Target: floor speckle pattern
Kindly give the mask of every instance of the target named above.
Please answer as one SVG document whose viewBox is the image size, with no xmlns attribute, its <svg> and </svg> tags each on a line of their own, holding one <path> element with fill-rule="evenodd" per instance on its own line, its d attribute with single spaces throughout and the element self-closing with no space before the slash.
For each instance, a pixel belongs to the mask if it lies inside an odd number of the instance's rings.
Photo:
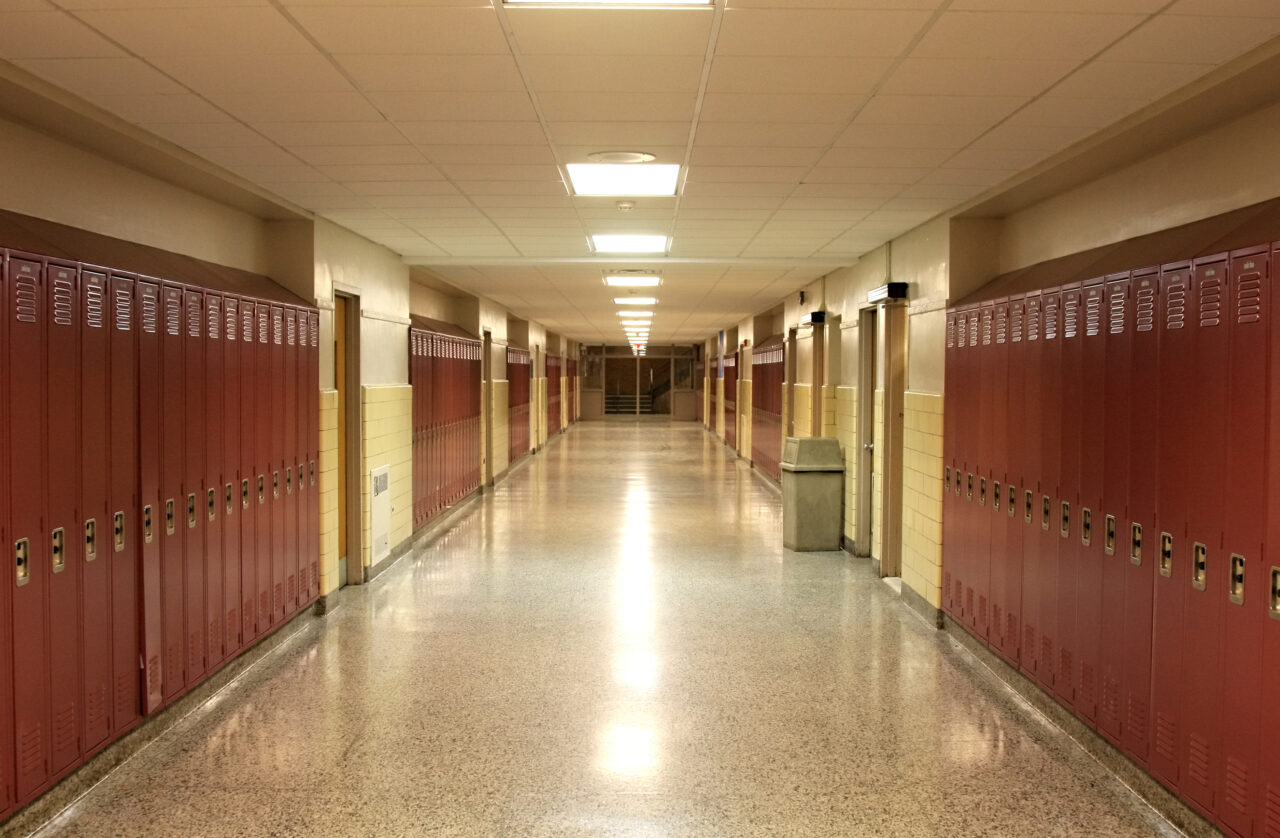
<svg viewBox="0 0 1280 838">
<path fill-rule="evenodd" d="M 871 573 L 869 563 L 840 553 L 795 554 L 782 550 L 779 495 L 693 423 L 605 422 L 576 425 L 475 504 L 447 533 L 423 544 L 364 589 L 345 591 L 340 608 L 311 625 L 103 781 L 38 835 L 45 836 L 756 836 L 1138 836 L 1178 834 L 1084 752 L 989 677 L 948 637 L 931 629 Z"/>
</svg>

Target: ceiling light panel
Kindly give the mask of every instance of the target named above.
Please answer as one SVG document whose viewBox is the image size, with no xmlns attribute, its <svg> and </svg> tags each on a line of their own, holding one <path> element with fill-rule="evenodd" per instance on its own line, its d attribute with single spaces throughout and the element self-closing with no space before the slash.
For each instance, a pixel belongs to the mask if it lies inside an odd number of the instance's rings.
<svg viewBox="0 0 1280 838">
<path fill-rule="evenodd" d="M 658 2 L 637 2 L 637 0 L 503 0 L 505 5 L 522 6 L 569 7 L 592 6 L 607 6 L 640 8 L 649 7 L 712 6 L 713 0 L 658 0 Z"/>
<path fill-rule="evenodd" d="M 602 253 L 619 253 L 628 254 L 651 253 L 665 253 L 668 245 L 668 237 L 661 235 L 598 234 L 597 234 L 591 235 L 594 251 Z"/>
<path fill-rule="evenodd" d="M 635 275 L 622 274 L 618 275 L 609 275 L 604 278 L 605 285 L 614 287 L 658 287 L 661 283 L 661 277 L 654 275 Z"/>
<path fill-rule="evenodd" d="M 617 312 L 619 317 L 624 318 L 652 318 L 654 312 L 650 311 L 633 311 L 621 310 Z"/>
<path fill-rule="evenodd" d="M 680 166 L 675 164 L 620 164 L 572 163 L 565 165 L 574 191 L 577 196 L 607 196 L 626 197 L 649 196 L 675 196 Z"/>
<path fill-rule="evenodd" d="M 614 299 L 614 304 L 623 306 L 630 305 L 655 305 L 658 299 L 654 297 L 620 297 Z"/>
</svg>

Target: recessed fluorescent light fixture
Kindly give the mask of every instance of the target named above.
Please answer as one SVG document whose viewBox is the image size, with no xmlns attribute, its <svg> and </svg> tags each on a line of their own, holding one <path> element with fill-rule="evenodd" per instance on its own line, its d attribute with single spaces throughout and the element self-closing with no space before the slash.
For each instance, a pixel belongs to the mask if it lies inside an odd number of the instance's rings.
<svg viewBox="0 0 1280 838">
<path fill-rule="evenodd" d="M 611 234 L 596 234 L 591 236 L 594 251 L 604 253 L 625 253 L 629 254 L 648 253 L 665 253 L 668 245 L 668 238 L 664 235 L 633 235 Z"/>
<path fill-rule="evenodd" d="M 548 6 L 632 6 L 649 7 L 680 6 L 708 6 L 712 5 L 713 0 L 502 0 L 507 5 Z"/>
<path fill-rule="evenodd" d="M 653 318 L 653 311 L 635 311 L 621 310 L 617 312 L 619 317 L 624 318 Z"/>
<path fill-rule="evenodd" d="M 625 320 L 621 321 L 621 325 L 625 327 L 649 327 L 650 322 L 641 318 L 636 320 Z"/>
<path fill-rule="evenodd" d="M 617 275 L 609 275 L 604 278 L 605 285 L 615 287 L 658 287 L 661 283 L 661 276 L 636 274 L 634 275 L 621 274 Z"/>
<path fill-rule="evenodd" d="M 614 299 L 614 303 L 621 306 L 632 305 L 643 305 L 647 306 L 656 304 L 658 300 L 654 297 L 619 297 Z"/>
<path fill-rule="evenodd" d="M 676 164 L 642 163 L 571 163 L 566 166 L 575 196 L 637 197 L 675 195 L 680 166 Z"/>
</svg>

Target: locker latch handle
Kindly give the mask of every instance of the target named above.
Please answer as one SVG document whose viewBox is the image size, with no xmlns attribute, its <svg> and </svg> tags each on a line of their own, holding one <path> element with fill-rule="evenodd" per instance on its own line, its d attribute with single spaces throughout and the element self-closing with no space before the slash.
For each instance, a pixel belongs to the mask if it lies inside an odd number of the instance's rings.
<svg viewBox="0 0 1280 838">
<path fill-rule="evenodd" d="M 286 467 L 286 494 L 292 495 L 293 491 L 293 466 Z"/>
<path fill-rule="evenodd" d="M 125 545 L 125 519 L 123 511 L 119 511 L 114 514 L 113 518 L 114 552 L 123 552 Z"/>
<path fill-rule="evenodd" d="M 954 473 L 954 492 L 956 496 L 960 496 L 962 491 L 962 479 L 960 470 L 956 469 Z"/>
<path fill-rule="evenodd" d="M 1161 548 L 1159 564 L 1159 570 L 1161 574 L 1166 577 L 1172 577 L 1172 561 L 1173 537 L 1170 533 L 1162 532 L 1161 537 Z"/>
<path fill-rule="evenodd" d="M 1017 495 L 1015 487 L 1009 484 L 1008 489 L 1008 494 L 1006 506 L 1008 517 L 1013 518 L 1015 517 L 1016 509 L 1016 503 Z"/>
<path fill-rule="evenodd" d="M 311 486 L 316 486 L 316 473 L 315 460 L 311 459 L 309 462 L 309 481 Z"/>
<path fill-rule="evenodd" d="M 987 493 L 987 481 L 985 477 L 981 477 L 979 480 L 979 502 L 980 506 L 985 506 L 985 504 Z"/>
<path fill-rule="evenodd" d="M 1107 555 L 1114 555 L 1115 551 L 1116 533 L 1117 522 L 1115 516 L 1108 514 L 1105 518 L 1104 549 Z"/>
<path fill-rule="evenodd" d="M 944 468 L 944 491 L 950 488 L 951 484 L 951 468 L 948 466 Z"/>
<path fill-rule="evenodd" d="M 166 531 L 167 535 L 174 535 L 176 526 L 175 502 L 173 498 L 166 500 Z"/>
<path fill-rule="evenodd" d="M 197 519 L 196 514 L 196 497 L 195 493 L 189 493 L 187 499 L 188 528 L 195 528 Z"/>
<path fill-rule="evenodd" d="M 88 519 L 85 523 L 84 527 L 85 545 L 85 562 L 91 562 L 96 559 L 96 519 Z"/>
<path fill-rule="evenodd" d="M 1245 587 L 1245 556 L 1238 554 L 1231 554 L 1230 570 L 1229 599 L 1234 605 L 1244 605 Z"/>
<path fill-rule="evenodd" d="M 278 470 L 273 470 L 273 482 L 272 487 L 273 495 L 273 499 L 278 499 L 280 496 L 280 475 Z"/>
<path fill-rule="evenodd" d="M 966 499 L 971 501 L 973 497 L 974 478 L 972 473 L 967 473 L 967 494 Z"/>
<path fill-rule="evenodd" d="M 993 481 L 993 511 L 998 512 L 1001 510 L 1002 486 L 999 481 Z"/>
<path fill-rule="evenodd" d="M 1081 541 L 1084 546 L 1091 546 L 1092 524 L 1091 510 L 1088 508 L 1082 508 L 1082 518 Z"/>
<path fill-rule="evenodd" d="M 227 482 L 225 485 L 225 499 L 226 515 L 232 515 L 234 508 L 234 487 L 232 482 Z"/>
<path fill-rule="evenodd" d="M 1024 490 L 1024 501 L 1025 505 L 1024 518 L 1024 523 L 1031 524 L 1033 517 L 1033 507 L 1034 503 L 1032 490 Z"/>
<path fill-rule="evenodd" d="M 242 508 L 248 509 L 250 505 L 250 482 L 247 478 L 241 480 L 241 498 Z"/>
<path fill-rule="evenodd" d="M 51 539 L 52 563 L 52 568 L 54 573 L 61 573 L 65 568 L 66 563 L 65 548 L 65 530 L 62 526 L 53 530 Z"/>
<path fill-rule="evenodd" d="M 297 469 L 297 487 L 300 492 L 303 491 L 306 485 L 306 462 L 299 462 Z"/>
<path fill-rule="evenodd" d="M 17 586 L 24 586 L 29 583 L 30 579 L 29 570 L 29 542 L 26 537 L 15 542 L 15 577 Z"/>
<path fill-rule="evenodd" d="M 1070 503 L 1067 501 L 1061 501 L 1061 510 L 1060 533 L 1061 537 L 1066 538 L 1070 536 Z"/>
<path fill-rule="evenodd" d="M 1130 559 L 1133 564 L 1140 566 L 1142 563 L 1142 525 L 1136 522 L 1131 524 L 1131 544 Z"/>
<path fill-rule="evenodd" d="M 207 489 L 207 509 L 208 519 L 211 521 L 215 520 L 216 514 L 217 498 L 215 489 L 211 487 Z"/>
<path fill-rule="evenodd" d="M 258 501 L 260 505 L 265 502 L 265 478 L 263 474 L 259 474 L 257 479 Z"/>
<path fill-rule="evenodd" d="M 1050 530 L 1051 522 L 1051 499 L 1047 494 L 1042 497 L 1042 529 L 1046 532 Z"/>
<path fill-rule="evenodd" d="M 153 515 L 153 509 L 151 505 L 145 505 L 143 511 L 144 535 L 144 539 L 146 543 L 151 543 L 153 539 L 153 525 L 152 521 Z"/>
<path fill-rule="evenodd" d="M 1195 542 L 1193 550 L 1192 584 L 1195 589 L 1203 591 L 1206 590 L 1207 576 L 1207 547 L 1203 543 Z"/>
<path fill-rule="evenodd" d="M 1272 567 L 1270 573 L 1270 585 L 1269 614 L 1272 619 L 1276 620 L 1280 620 L 1280 567 Z"/>
</svg>

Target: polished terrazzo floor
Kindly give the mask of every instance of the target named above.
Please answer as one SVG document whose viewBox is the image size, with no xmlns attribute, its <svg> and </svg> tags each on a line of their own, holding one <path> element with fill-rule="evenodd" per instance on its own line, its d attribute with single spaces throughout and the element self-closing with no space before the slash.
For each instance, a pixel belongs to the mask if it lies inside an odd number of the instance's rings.
<svg viewBox="0 0 1280 838">
<path fill-rule="evenodd" d="M 795 554 L 782 550 L 779 495 L 692 423 L 608 422 L 578 425 L 512 474 L 439 538 L 425 542 L 367 587 L 344 591 L 339 609 L 307 627 L 93 789 L 40 836 L 919 836 L 1139 836 L 1177 833 L 1072 742 L 997 684 L 957 645 L 906 609 L 864 562 L 840 553 Z"/>
</svg>

